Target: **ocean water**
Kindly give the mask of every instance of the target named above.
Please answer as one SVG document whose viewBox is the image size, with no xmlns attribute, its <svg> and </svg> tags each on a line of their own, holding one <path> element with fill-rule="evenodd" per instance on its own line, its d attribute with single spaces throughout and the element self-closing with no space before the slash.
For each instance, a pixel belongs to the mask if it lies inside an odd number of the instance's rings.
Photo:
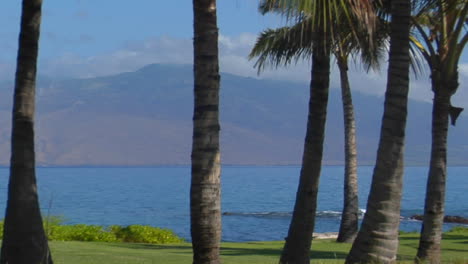
<svg viewBox="0 0 468 264">
<path fill-rule="evenodd" d="M 153 168 L 38 168 L 37 173 L 41 207 L 44 216 L 51 215 L 63 216 L 68 224 L 82 223 L 104 225 L 118 225 L 141 224 L 169 228 L 186 239 L 190 240 L 189 207 L 190 167 L 155 167 Z M 222 170 L 222 183 L 223 241 L 246 241 L 281 240 L 286 236 L 298 182 L 300 166 L 248 167 L 224 166 Z M 320 185 L 318 209 L 315 232 L 334 232 L 338 231 L 342 206 L 343 174 L 343 166 L 328 166 L 323 168 Z M 419 231 L 421 222 L 408 219 L 411 215 L 422 214 L 423 210 L 426 180 L 428 169 L 423 167 L 410 167 L 405 170 L 400 229 L 406 231 Z M 468 188 L 468 167 L 451 167 L 447 182 L 446 214 L 468 217 L 468 205 L 466 195 Z M 359 167 L 360 208 L 365 208 L 372 175 L 373 167 Z M 4 213 L 9 169 L 0 168 L 0 211 Z M 446 224 L 445 229 L 452 228 L 455 224 Z"/>
</svg>

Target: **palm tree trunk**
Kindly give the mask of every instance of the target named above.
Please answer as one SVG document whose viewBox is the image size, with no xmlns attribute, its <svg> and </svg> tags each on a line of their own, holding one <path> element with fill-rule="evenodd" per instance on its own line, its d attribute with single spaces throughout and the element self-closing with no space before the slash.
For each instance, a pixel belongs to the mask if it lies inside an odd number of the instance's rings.
<svg viewBox="0 0 468 264">
<path fill-rule="evenodd" d="M 288 263 L 301 264 L 310 263 L 310 251 L 315 221 L 318 188 L 320 175 L 325 131 L 325 127 L 328 99 L 330 67 L 330 53 L 329 49 L 325 44 L 323 38 L 320 38 L 319 44 L 314 46 L 312 60 L 312 78 L 310 88 L 310 95 L 308 119 L 301 172 L 294 210 L 287 238 L 281 256 L 280 263 L 284 264 Z"/>
<path fill-rule="evenodd" d="M 450 93 L 448 87 L 441 83 L 436 74 L 432 74 L 432 82 L 434 94 L 434 98 L 432 120 L 432 144 L 430 165 L 426 193 L 424 215 L 416 261 L 423 263 L 429 263 L 433 264 L 440 263 L 440 255 L 445 199 L 445 191 L 447 171 L 447 139 L 450 103 Z"/>
<path fill-rule="evenodd" d="M 345 140 L 345 164 L 344 187 L 344 204 L 337 242 L 353 242 L 357 234 L 358 228 L 358 216 L 359 212 L 358 201 L 357 163 L 356 134 L 354 112 L 350 87 L 347 71 L 348 71 L 347 58 L 338 59 L 338 63 L 340 74 L 344 120 Z"/>
<path fill-rule="evenodd" d="M 407 112 L 407 108 L 409 81 L 409 33 L 411 4 L 409 0 L 392 0 L 392 16 L 388 79 L 381 133 L 375 168 L 365 216 L 360 230 L 354 242 L 345 263 L 395 263 L 398 246 L 398 235 L 400 216 L 400 207 L 402 187 L 404 142 Z"/>
<path fill-rule="evenodd" d="M 190 195 L 191 219 L 191 229 L 194 264 L 220 264 L 219 254 L 221 234 L 220 174 L 220 164 L 219 133 L 220 129 L 219 118 L 219 98 L 220 80 L 218 58 L 218 33 L 215 0 L 193 0 L 194 14 L 194 92 L 195 96 L 193 122 L 192 169 L 192 175 Z"/>
<path fill-rule="evenodd" d="M 24 0 L 22 7 L 21 30 L 19 40 L 19 48 L 17 60 L 17 66 L 12 119 L 11 157 L 10 176 L 8 190 L 8 197 L 4 227 L 3 242 L 1 252 L 0 263 L 26 264 L 52 263 L 50 252 L 43 226 L 38 199 L 35 170 L 34 129 L 35 97 L 35 85 L 39 38 L 42 0 Z"/>
</svg>

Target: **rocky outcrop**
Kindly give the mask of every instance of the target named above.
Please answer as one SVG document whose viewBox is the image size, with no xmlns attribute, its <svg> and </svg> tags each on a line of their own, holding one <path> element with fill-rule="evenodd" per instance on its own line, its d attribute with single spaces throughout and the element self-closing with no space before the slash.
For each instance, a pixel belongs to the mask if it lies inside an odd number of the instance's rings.
<svg viewBox="0 0 468 264">
<path fill-rule="evenodd" d="M 455 223 L 464 224 L 468 224 L 468 218 L 466 218 L 459 216 L 452 216 L 446 215 L 448 216 L 444 216 L 444 223 Z M 423 215 L 414 215 L 410 217 L 410 219 L 422 221 L 423 219 Z"/>
</svg>

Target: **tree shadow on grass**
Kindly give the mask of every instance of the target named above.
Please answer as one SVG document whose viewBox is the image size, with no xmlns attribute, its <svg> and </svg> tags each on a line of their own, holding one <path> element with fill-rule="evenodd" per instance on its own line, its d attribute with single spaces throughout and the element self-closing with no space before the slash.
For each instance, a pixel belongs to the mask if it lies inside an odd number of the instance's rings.
<svg viewBox="0 0 468 264">
<path fill-rule="evenodd" d="M 320 251 L 312 250 L 311 257 L 312 255 L 311 259 L 344 259 L 347 257 L 347 253 L 341 252 L 322 251 Z"/>
<path fill-rule="evenodd" d="M 225 256 L 246 256 L 250 255 L 267 256 L 279 256 L 281 253 L 281 249 L 263 248 L 244 248 L 236 247 L 222 246 L 221 249 L 221 254 Z"/>
<path fill-rule="evenodd" d="M 442 239 L 449 240 L 464 240 L 468 241 L 468 236 L 466 235 L 452 234 L 454 235 L 450 234 L 443 234 Z"/>
<path fill-rule="evenodd" d="M 159 250 L 157 249 L 164 250 L 183 250 L 190 251 L 191 253 L 192 249 L 191 244 L 155 244 L 135 243 L 113 243 L 108 246 L 117 247 L 130 249 L 155 250 Z"/>
<path fill-rule="evenodd" d="M 280 257 L 283 248 L 276 248 L 278 249 L 270 248 L 244 248 L 224 246 L 221 249 L 222 255 L 227 256 L 259 256 Z M 335 252 L 327 251 L 311 250 L 311 259 L 342 259 L 346 258 L 347 254 L 343 252 Z"/>
<path fill-rule="evenodd" d="M 414 240 L 412 241 L 417 240 L 418 242 L 420 235 L 419 237 L 419 233 L 418 235 L 414 235 L 408 236 L 409 235 L 401 236 L 400 235 L 399 240 L 401 241 L 410 240 Z"/>
<path fill-rule="evenodd" d="M 397 254 L 397 261 L 410 261 L 414 260 L 415 256 L 415 254 Z"/>
<path fill-rule="evenodd" d="M 443 249 L 443 251 L 447 251 L 458 252 L 467 253 L 468 251 L 465 249 Z"/>
</svg>

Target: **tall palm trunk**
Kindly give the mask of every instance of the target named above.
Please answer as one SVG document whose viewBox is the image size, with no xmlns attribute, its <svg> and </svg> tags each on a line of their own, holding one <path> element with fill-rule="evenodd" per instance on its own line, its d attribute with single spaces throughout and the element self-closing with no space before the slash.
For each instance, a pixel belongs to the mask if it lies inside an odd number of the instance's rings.
<svg viewBox="0 0 468 264">
<path fill-rule="evenodd" d="M 442 83 L 439 76 L 435 71 L 431 76 L 434 94 L 434 98 L 432 120 L 432 144 L 430 166 L 427 185 L 425 203 L 425 207 L 420 239 L 417 255 L 417 262 L 440 263 L 440 254 L 445 200 L 445 191 L 447 171 L 447 137 L 449 120 L 451 91 L 455 91 L 458 86 L 457 78 Z"/>
<path fill-rule="evenodd" d="M 21 29 L 19 40 L 19 46 L 14 97 L 11 146 L 11 157 L 10 176 L 8 190 L 8 197 L 4 227 L 4 234 L 0 260 L 2 264 L 26 264 L 52 263 L 51 257 L 44 229 L 39 206 L 36 181 L 35 170 L 34 129 L 36 67 L 37 62 L 42 0 L 24 0 L 22 6 Z"/>
<path fill-rule="evenodd" d="M 219 98 L 220 80 L 218 58 L 218 32 L 215 0 L 193 0 L 194 18 L 194 91 L 195 99 L 194 104 L 193 127 L 192 164 L 192 175 L 190 195 L 191 217 L 191 229 L 193 252 L 193 264 L 215 264 L 220 263 L 219 254 L 221 231 L 220 177 L 219 122 Z"/>
<path fill-rule="evenodd" d="M 436 16 L 432 20 L 436 26 L 435 30 L 431 30 L 431 37 L 425 37 L 424 28 L 416 24 L 418 30 L 424 38 L 423 39 L 429 50 L 425 52 L 428 64 L 431 68 L 432 89 L 434 93 L 432 124 L 432 144 L 430 166 L 427 184 L 424 214 L 416 262 L 429 263 L 440 263 L 440 252 L 445 202 L 445 190 L 447 174 L 447 140 L 449 115 L 451 119 L 451 123 L 455 125 L 456 119 L 463 109 L 451 106 L 450 102 L 451 96 L 455 94 L 458 88 L 458 63 L 463 49 L 467 43 L 468 35 L 462 28 L 466 25 L 468 13 L 468 1 L 438 1 L 434 7 Z"/>
<path fill-rule="evenodd" d="M 348 76 L 348 72 L 347 57 L 342 58 L 337 58 L 340 74 L 344 120 L 345 140 L 345 164 L 344 187 L 344 204 L 337 242 L 352 242 L 356 236 L 358 229 L 358 216 L 359 212 L 358 201 L 357 163 L 356 134 L 354 112 L 350 87 Z"/>
<path fill-rule="evenodd" d="M 409 0 L 392 0 L 392 13 L 390 49 L 389 60 L 388 79 L 381 133 L 375 168 L 365 216 L 360 230 L 354 242 L 345 263 L 392 263 L 396 261 L 396 255 L 398 247 L 398 235 L 400 216 L 400 207 L 402 187 L 404 141 L 405 135 L 409 81 L 409 41 L 410 9 L 411 5 Z"/>
<path fill-rule="evenodd" d="M 425 208 L 420 240 L 417 256 L 419 261 L 424 261 L 428 260 L 431 263 L 440 263 L 440 244 L 442 233 L 443 218 L 444 214 L 445 190 L 446 168 L 446 161 L 448 120 L 448 116 L 450 100 L 449 96 L 436 93 L 434 97 L 432 127 L 432 145 L 430 166 L 426 194 Z"/>
<path fill-rule="evenodd" d="M 307 128 L 304 149 L 301 172 L 294 210 L 286 242 L 281 255 L 280 263 L 285 264 L 299 264 L 310 263 L 310 250 L 312 241 L 312 234 L 314 229 L 319 181 L 322 160 L 323 146 L 328 99 L 330 67 L 330 49 L 324 42 L 322 37 L 313 48 L 309 109 Z"/>
</svg>

